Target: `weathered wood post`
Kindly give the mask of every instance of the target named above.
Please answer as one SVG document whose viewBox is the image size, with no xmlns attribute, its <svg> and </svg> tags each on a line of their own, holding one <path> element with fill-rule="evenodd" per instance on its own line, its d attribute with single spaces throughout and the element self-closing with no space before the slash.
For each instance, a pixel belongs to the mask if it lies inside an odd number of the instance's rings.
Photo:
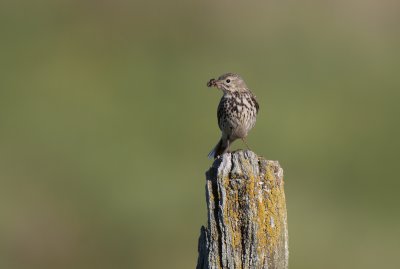
<svg viewBox="0 0 400 269">
<path fill-rule="evenodd" d="M 198 249 L 199 254 L 198 258 L 197 269 L 235 268 L 248 269 L 288 269 L 288 239 L 287 216 L 284 190 L 283 171 L 278 162 L 266 160 L 251 151 L 246 150 L 226 154 L 214 161 L 213 165 L 206 174 L 206 196 L 208 212 L 208 227 L 201 227 Z"/>
</svg>

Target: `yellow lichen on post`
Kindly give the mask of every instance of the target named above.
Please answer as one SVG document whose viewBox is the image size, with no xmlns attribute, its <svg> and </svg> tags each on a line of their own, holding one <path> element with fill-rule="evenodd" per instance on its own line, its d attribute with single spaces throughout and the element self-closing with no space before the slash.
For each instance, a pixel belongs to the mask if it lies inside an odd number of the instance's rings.
<svg viewBox="0 0 400 269">
<path fill-rule="evenodd" d="M 288 264 L 288 245 L 286 207 L 283 186 L 283 172 L 278 162 L 266 160 L 249 151 L 240 151 L 230 154 L 224 154 L 222 158 L 215 161 L 212 168 L 207 172 L 207 179 L 212 183 L 208 184 L 208 193 L 212 193 L 207 200 L 209 212 L 209 228 L 203 228 L 199 243 L 199 252 L 198 269 L 221 268 L 241 268 L 246 269 L 255 268 L 286 269 Z"/>
<path fill-rule="evenodd" d="M 278 238 L 281 232 L 281 210 L 278 210 L 282 207 L 280 205 L 284 199 L 280 190 L 283 185 L 277 184 L 276 179 L 273 173 L 272 167 L 268 164 L 266 171 L 265 178 L 267 186 L 269 193 L 267 197 L 267 208 L 265 217 L 266 219 L 266 232 L 269 242 L 268 246 L 271 250 L 276 246 Z"/>
</svg>

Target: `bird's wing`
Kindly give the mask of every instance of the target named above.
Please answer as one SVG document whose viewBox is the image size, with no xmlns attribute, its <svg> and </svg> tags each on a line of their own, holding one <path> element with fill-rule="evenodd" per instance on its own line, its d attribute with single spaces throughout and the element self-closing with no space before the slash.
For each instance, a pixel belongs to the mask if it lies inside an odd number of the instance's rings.
<svg viewBox="0 0 400 269">
<path fill-rule="evenodd" d="M 251 97 L 253 102 L 254 102 L 256 109 L 257 114 L 259 110 L 259 105 L 254 95 Z"/>
</svg>

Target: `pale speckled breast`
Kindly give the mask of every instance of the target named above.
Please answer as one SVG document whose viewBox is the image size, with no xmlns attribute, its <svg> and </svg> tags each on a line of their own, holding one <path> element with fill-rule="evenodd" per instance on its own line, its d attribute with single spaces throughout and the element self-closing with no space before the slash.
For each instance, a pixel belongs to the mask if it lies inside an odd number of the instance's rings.
<svg viewBox="0 0 400 269">
<path fill-rule="evenodd" d="M 246 137 L 248 133 L 254 126 L 256 122 L 256 118 L 258 110 L 258 104 L 254 97 L 251 93 L 236 93 L 234 94 L 224 95 L 221 99 L 218 108 L 217 116 L 218 118 L 218 124 L 221 131 L 231 139 L 235 140 L 234 139 Z"/>
</svg>

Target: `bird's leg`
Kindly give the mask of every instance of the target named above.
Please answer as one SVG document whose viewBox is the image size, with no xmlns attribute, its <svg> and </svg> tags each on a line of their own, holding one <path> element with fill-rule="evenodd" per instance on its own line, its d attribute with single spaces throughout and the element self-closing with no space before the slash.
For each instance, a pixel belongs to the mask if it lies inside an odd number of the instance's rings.
<svg viewBox="0 0 400 269">
<path fill-rule="evenodd" d="M 248 150 L 251 150 L 245 140 L 245 138 L 241 138 L 242 142 L 243 141 L 246 146 Z"/>
<path fill-rule="evenodd" d="M 227 139 L 227 148 L 226 152 L 229 153 L 230 153 L 230 141 L 231 140 Z"/>
</svg>

